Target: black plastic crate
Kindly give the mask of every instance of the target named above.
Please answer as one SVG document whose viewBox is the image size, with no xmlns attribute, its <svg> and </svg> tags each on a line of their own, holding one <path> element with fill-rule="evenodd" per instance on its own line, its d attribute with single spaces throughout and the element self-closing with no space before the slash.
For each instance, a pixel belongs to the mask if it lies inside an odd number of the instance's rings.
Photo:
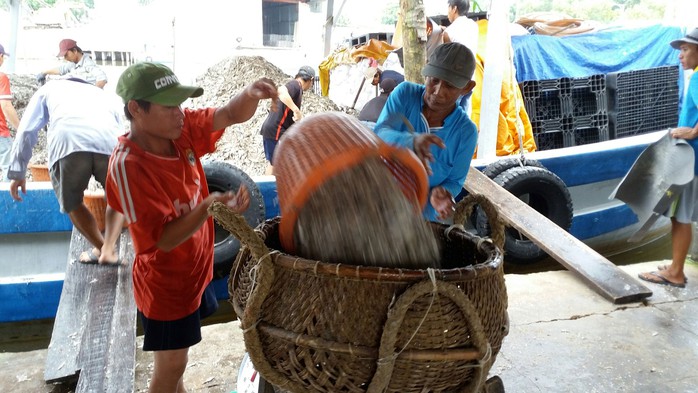
<svg viewBox="0 0 698 393">
<path fill-rule="evenodd" d="M 563 131 L 556 131 L 558 132 L 538 133 L 533 135 L 535 140 L 536 144 L 537 151 L 549 150 L 564 147 L 563 136 Z"/>
<path fill-rule="evenodd" d="M 575 137 L 573 132 L 560 130 L 562 131 L 556 131 L 541 133 L 534 133 L 533 135 L 536 143 L 536 147 L 538 151 L 555 149 L 565 147 L 575 146 Z"/>
<path fill-rule="evenodd" d="M 525 109 L 531 121 L 543 121 L 560 119 L 563 115 L 562 99 L 561 98 L 558 78 L 552 80 L 530 81 L 522 82 L 520 86 L 524 100 Z"/>
<path fill-rule="evenodd" d="M 577 116 L 573 117 L 572 130 L 575 130 L 585 128 L 600 128 L 609 126 L 609 117 L 607 112 L 603 111 L 592 115 L 584 116 Z"/>
<path fill-rule="evenodd" d="M 534 134 L 538 133 L 542 133 L 564 131 L 560 120 L 558 119 L 553 120 L 537 120 L 531 121 L 532 130 Z"/>
<path fill-rule="evenodd" d="M 642 134 L 676 126 L 678 119 L 678 112 L 679 92 L 678 83 L 679 73 L 678 66 L 670 66 L 634 71 L 607 74 L 607 88 L 609 123 L 611 137 L 618 138 Z"/>
<path fill-rule="evenodd" d="M 608 126 L 603 126 L 601 127 L 581 127 L 574 130 L 574 142 L 576 146 L 606 141 L 609 140 L 609 130 Z"/>
<path fill-rule="evenodd" d="M 653 116 L 649 115 L 639 115 L 633 112 L 609 113 L 609 127 L 614 138 L 622 138 L 670 128 L 676 127 L 678 123 L 678 104 L 674 109 L 673 114 L 666 111 L 662 113 L 658 113 Z"/>
<path fill-rule="evenodd" d="M 559 82 L 564 115 L 575 116 L 586 116 L 607 110 L 605 77 L 602 75 L 593 75 L 593 76 L 582 78 L 561 78 Z"/>
</svg>

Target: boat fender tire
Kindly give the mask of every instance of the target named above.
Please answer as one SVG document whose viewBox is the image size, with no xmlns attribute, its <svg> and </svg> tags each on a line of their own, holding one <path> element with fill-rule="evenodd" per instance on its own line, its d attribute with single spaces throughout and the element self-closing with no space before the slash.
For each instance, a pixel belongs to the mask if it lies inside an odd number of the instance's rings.
<svg viewBox="0 0 698 393">
<path fill-rule="evenodd" d="M 243 214 L 248 224 L 253 228 L 257 227 L 265 218 L 265 210 L 263 197 L 259 188 L 252 178 L 243 171 L 231 164 L 221 161 L 206 161 L 202 163 L 207 180 L 209 193 L 230 191 L 237 192 L 241 184 L 246 185 L 250 196 L 250 206 Z M 231 234 L 214 220 L 214 278 L 222 278 L 229 275 L 234 261 L 240 249 L 240 241 Z"/>
<path fill-rule="evenodd" d="M 511 168 L 517 167 L 528 166 L 532 166 L 541 168 L 545 168 L 540 162 L 536 160 L 517 157 L 508 157 L 496 161 L 486 166 L 483 170 L 483 174 L 487 176 L 491 179 L 493 179 L 503 172 Z"/>
<path fill-rule="evenodd" d="M 534 166 L 516 166 L 503 171 L 493 179 L 498 184 L 562 228 L 569 231 L 572 222 L 573 212 L 573 207 L 570 194 L 564 182 L 556 175 L 545 168 Z M 516 264 L 529 264 L 539 261 L 548 255 L 541 249 L 533 242 L 513 228 L 507 227 L 505 233 L 505 261 Z M 479 208 L 476 220 L 476 228 L 481 236 L 488 236 L 490 232 L 486 214 Z"/>
<path fill-rule="evenodd" d="M 511 168 L 526 166 L 532 166 L 541 168 L 545 168 L 539 161 L 531 159 L 527 159 L 524 157 L 517 156 L 515 157 L 508 157 L 500 159 L 487 165 L 482 171 L 482 173 L 491 179 L 493 179 L 503 172 Z M 473 209 L 471 216 L 469 218 L 470 222 L 474 224 L 477 222 L 477 214 L 484 214 L 478 206 L 477 208 Z M 459 201 L 467 195 L 467 192 L 464 187 L 456 199 Z M 479 234 L 483 237 L 483 233 Z"/>
</svg>

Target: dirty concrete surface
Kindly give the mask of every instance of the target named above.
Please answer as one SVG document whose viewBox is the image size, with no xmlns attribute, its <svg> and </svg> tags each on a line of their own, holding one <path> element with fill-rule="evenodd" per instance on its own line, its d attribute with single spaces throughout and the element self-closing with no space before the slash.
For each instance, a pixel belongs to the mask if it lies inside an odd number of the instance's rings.
<svg viewBox="0 0 698 393">
<path fill-rule="evenodd" d="M 685 271 L 689 282 L 685 289 L 646 283 L 654 294 L 644 302 L 615 305 L 600 296 L 569 271 L 556 271 L 523 275 L 511 274 L 506 275 L 511 327 L 490 374 L 501 376 L 506 392 L 638 392 L 698 392 L 698 376 L 695 372 L 698 354 L 698 264 L 688 263 Z M 235 390 L 238 368 L 244 354 L 244 346 L 238 321 L 203 326 L 203 341 L 191 349 L 189 365 L 185 374 L 185 382 L 189 392 L 231 392 Z M 0 392 L 14 392 L 65 393 L 74 391 L 74 384 L 45 385 L 43 381 L 43 370 L 47 349 L 0 353 Z M 145 392 L 152 367 L 152 355 L 138 350 L 134 392 Z M 634 277 L 640 272 L 656 269 L 657 261 L 620 267 Z M 138 346 L 142 345 L 142 336 L 138 336 Z"/>
</svg>

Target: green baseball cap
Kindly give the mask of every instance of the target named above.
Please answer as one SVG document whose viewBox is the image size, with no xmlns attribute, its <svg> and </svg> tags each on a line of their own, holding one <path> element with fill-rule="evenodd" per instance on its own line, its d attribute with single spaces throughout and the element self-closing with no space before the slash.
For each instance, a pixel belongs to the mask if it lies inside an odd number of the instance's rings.
<svg viewBox="0 0 698 393">
<path fill-rule="evenodd" d="M 116 92 L 122 99 L 125 104 L 130 100 L 141 100 L 165 106 L 180 106 L 187 98 L 200 97 L 203 93 L 203 88 L 194 86 L 188 86 L 180 84 L 176 76 L 171 69 L 164 65 L 150 62 L 142 62 L 131 65 L 121 74 L 116 87 Z"/>
</svg>

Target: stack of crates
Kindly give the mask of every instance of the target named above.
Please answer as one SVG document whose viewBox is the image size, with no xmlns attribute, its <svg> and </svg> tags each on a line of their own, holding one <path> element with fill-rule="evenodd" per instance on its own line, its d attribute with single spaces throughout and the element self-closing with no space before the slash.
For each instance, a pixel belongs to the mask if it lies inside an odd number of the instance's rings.
<svg viewBox="0 0 698 393">
<path fill-rule="evenodd" d="M 545 150 L 582 145 L 651 132 L 670 127 L 675 127 L 678 121 L 679 79 L 678 66 L 670 66 L 637 71 L 612 73 L 607 75 L 595 75 L 583 78 L 564 78 L 522 82 L 520 86 L 538 150 Z"/>
<path fill-rule="evenodd" d="M 523 82 L 520 86 L 524 100 L 524 104 L 532 125 L 534 136 L 538 150 L 544 150 L 581 145 L 608 140 L 609 136 L 605 77 L 601 74 L 585 78 L 563 78 L 547 80 Z"/>
<path fill-rule="evenodd" d="M 679 88 L 678 84 L 679 74 L 678 66 L 668 66 L 650 69 L 626 72 L 612 73 L 607 75 L 610 124 L 611 132 L 614 138 L 621 138 L 677 126 L 679 111 Z"/>
</svg>

